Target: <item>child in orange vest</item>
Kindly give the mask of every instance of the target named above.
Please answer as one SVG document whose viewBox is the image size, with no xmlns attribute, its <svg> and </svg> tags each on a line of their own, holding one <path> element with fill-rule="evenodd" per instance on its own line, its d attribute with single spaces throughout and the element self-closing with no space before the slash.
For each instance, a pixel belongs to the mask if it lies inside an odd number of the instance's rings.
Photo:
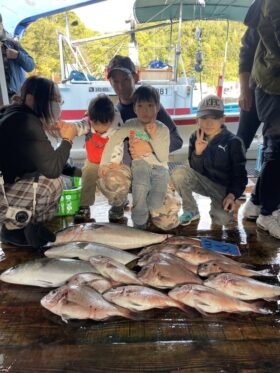
<svg viewBox="0 0 280 373">
<path fill-rule="evenodd" d="M 119 127 L 123 124 L 119 113 L 108 96 L 101 94 L 90 101 L 88 109 L 87 116 L 80 122 L 76 122 L 77 132 L 79 136 L 86 135 L 85 143 L 87 158 L 85 161 L 82 171 L 82 186 L 81 193 L 80 208 L 74 217 L 74 222 L 76 223 L 91 222 L 96 220 L 91 219 L 90 206 L 94 204 L 95 201 L 96 185 L 98 178 L 98 170 L 104 148 L 110 137 L 115 131 Z M 122 153 L 117 155 L 122 158 Z"/>
</svg>

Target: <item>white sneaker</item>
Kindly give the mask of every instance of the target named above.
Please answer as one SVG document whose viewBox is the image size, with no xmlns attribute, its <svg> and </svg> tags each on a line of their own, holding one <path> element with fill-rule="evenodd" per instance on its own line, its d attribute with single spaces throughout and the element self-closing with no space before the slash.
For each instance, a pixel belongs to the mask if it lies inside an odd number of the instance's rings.
<svg viewBox="0 0 280 373">
<path fill-rule="evenodd" d="M 277 221 L 280 226 L 280 209 L 276 210 L 272 213 L 272 215 Z"/>
<path fill-rule="evenodd" d="M 274 216 L 272 215 L 265 216 L 261 214 L 260 214 L 256 222 L 257 226 L 262 229 L 269 232 L 270 235 L 278 239 L 280 239 L 280 224 L 278 221 L 278 214 Z"/>
<path fill-rule="evenodd" d="M 258 205 L 256 205 L 250 200 L 248 200 L 245 205 L 243 210 L 243 214 L 244 218 L 248 219 L 249 220 L 256 220 L 260 214 L 260 208 L 262 208 Z"/>
</svg>

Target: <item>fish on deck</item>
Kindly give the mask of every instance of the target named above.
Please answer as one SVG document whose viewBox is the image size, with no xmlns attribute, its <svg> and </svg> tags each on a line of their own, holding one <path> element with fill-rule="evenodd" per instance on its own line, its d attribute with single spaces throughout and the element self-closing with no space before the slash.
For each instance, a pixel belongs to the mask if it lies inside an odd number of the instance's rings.
<svg viewBox="0 0 280 373">
<path fill-rule="evenodd" d="M 141 267 L 145 266 L 153 262 L 158 262 L 156 261 L 164 260 L 172 264 L 176 264 L 180 267 L 185 268 L 185 269 L 194 273 L 197 274 L 197 266 L 192 264 L 177 256 L 169 253 L 163 252 L 156 252 L 158 253 L 151 254 L 147 254 L 142 257 L 138 260 L 137 265 Z"/>
<path fill-rule="evenodd" d="M 145 255 L 150 254 L 160 253 L 158 252 L 164 253 L 168 253 L 176 256 L 181 258 L 186 261 L 194 265 L 198 265 L 202 263 L 208 262 L 211 260 L 218 260 L 222 261 L 226 263 L 233 264 L 241 266 L 245 266 L 244 263 L 241 263 L 234 260 L 221 254 L 205 249 L 201 247 L 190 244 L 169 244 L 170 239 L 165 242 L 161 243 L 157 245 L 149 246 L 142 249 L 138 254 L 139 257 L 143 257 Z"/>
<path fill-rule="evenodd" d="M 137 278 L 136 273 L 132 271 L 122 264 L 116 261 L 111 258 L 103 256 L 99 256 L 90 258 L 90 262 L 94 267 L 100 273 L 105 277 L 119 283 L 126 284 L 142 284 L 142 282 Z"/>
<path fill-rule="evenodd" d="M 250 277 L 255 277 L 253 276 L 260 277 L 260 276 L 267 277 L 273 277 L 273 274 L 266 270 L 261 271 L 257 271 L 243 267 L 238 264 L 231 263 L 227 263 L 219 260 L 211 260 L 211 261 L 204 263 L 203 263 L 198 266 L 198 270 L 197 272 L 200 276 L 204 277 L 208 277 L 212 274 L 222 273 L 227 272 L 243 276 Z"/>
<path fill-rule="evenodd" d="M 70 226 L 56 233 L 56 241 L 52 243 L 48 243 L 47 246 L 51 246 L 80 241 L 89 242 L 95 242 L 97 243 L 115 247 L 123 250 L 127 250 L 147 246 L 165 241 L 171 235 L 154 233 L 122 225 L 109 223 L 87 223 Z"/>
<path fill-rule="evenodd" d="M 196 309 L 203 314 L 208 313 L 218 313 L 222 312 L 235 313 L 252 312 L 264 314 L 270 313 L 270 311 L 260 307 L 252 303 L 248 303 L 243 301 L 227 295 L 219 291 L 202 285 L 192 284 L 187 284 L 180 286 L 178 286 L 171 290 L 168 294 L 171 298 L 181 302 L 188 306 L 192 307 Z"/>
<path fill-rule="evenodd" d="M 104 277 L 100 274 L 98 274 L 90 272 L 86 272 L 84 273 L 80 273 L 71 277 L 67 282 L 67 285 L 80 285 L 78 286 L 85 285 L 91 287 L 100 293 L 102 293 L 111 288 L 115 286 L 121 285 L 119 283 Z"/>
<path fill-rule="evenodd" d="M 226 294 L 242 300 L 250 300 L 259 299 L 272 300 L 280 296 L 280 287 L 268 284 L 243 276 L 236 275 L 231 273 L 221 273 L 223 274 L 214 275 L 210 276 L 205 282 L 204 280 L 204 285 L 213 288 L 222 292 Z"/>
<path fill-rule="evenodd" d="M 130 317 L 130 311 L 126 309 L 123 309 L 105 300 L 102 295 L 92 288 L 86 285 L 77 286 L 77 285 L 64 286 L 54 290 L 41 299 L 41 305 L 50 311 L 62 317 L 65 322 L 69 319 L 83 319 L 104 320 L 110 317 L 115 316 Z"/>
<path fill-rule="evenodd" d="M 155 289 L 143 286 L 133 285 L 129 285 L 127 286 L 121 286 L 111 289 L 107 291 L 103 294 L 104 298 L 113 303 L 124 308 L 126 308 L 132 311 L 142 311 L 149 310 L 155 308 L 160 308 L 158 309 L 173 307 L 178 308 L 185 312 L 185 309 L 183 304 L 171 298 L 165 294 Z"/>
<path fill-rule="evenodd" d="M 125 265 L 137 259 L 139 257 L 126 251 L 116 248 L 112 247 L 102 244 L 91 242 L 93 243 L 79 242 L 72 242 L 66 244 L 54 247 L 46 250 L 44 254 L 48 257 L 53 258 L 78 258 L 82 260 L 89 261 L 90 257 L 102 255 L 114 259 L 119 262 Z"/>
<path fill-rule="evenodd" d="M 192 245 L 185 245 L 187 246 L 181 245 L 183 246 L 178 246 L 178 250 L 176 251 L 175 255 L 195 265 L 198 265 L 202 263 L 208 262 L 211 260 L 218 260 L 222 261 L 226 263 L 242 266 L 246 266 L 245 265 L 221 254 L 205 249 L 204 248 Z"/>
<path fill-rule="evenodd" d="M 203 282 L 198 276 L 186 268 L 186 266 L 180 265 L 174 261 L 172 262 L 164 259 L 160 259 L 160 260 L 150 263 L 143 267 L 138 274 L 138 279 L 143 283 L 150 286 L 163 289 L 167 288 L 171 288 L 177 285 L 187 283 L 191 283 L 202 284 Z"/>
<path fill-rule="evenodd" d="M 83 272 L 90 272 L 97 273 L 98 271 L 88 262 L 79 260 L 71 259 L 44 258 L 38 259 L 19 264 L 4 271 L 0 276 L 0 280 L 5 282 L 22 285 L 27 285 L 45 287 L 57 287 L 62 285 L 74 275 Z"/>
</svg>

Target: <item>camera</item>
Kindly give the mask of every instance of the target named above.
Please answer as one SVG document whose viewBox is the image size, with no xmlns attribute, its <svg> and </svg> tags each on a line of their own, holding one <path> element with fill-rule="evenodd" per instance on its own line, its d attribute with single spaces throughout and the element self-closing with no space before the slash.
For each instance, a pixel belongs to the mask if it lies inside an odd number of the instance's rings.
<svg viewBox="0 0 280 373">
<path fill-rule="evenodd" d="M 6 213 L 6 218 L 13 220 L 19 223 L 27 223 L 29 222 L 32 215 L 32 213 L 31 211 L 24 208 L 14 207 L 9 206 Z"/>
</svg>

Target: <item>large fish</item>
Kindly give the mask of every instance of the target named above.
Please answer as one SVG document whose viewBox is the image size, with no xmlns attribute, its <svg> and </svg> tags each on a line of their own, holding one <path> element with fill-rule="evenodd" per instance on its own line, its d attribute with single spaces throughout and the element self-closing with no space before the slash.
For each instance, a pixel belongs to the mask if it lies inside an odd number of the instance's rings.
<svg viewBox="0 0 280 373">
<path fill-rule="evenodd" d="M 62 317 L 65 322 L 69 319 L 84 319 L 103 320 L 113 316 L 130 317 L 130 311 L 126 309 L 123 309 L 105 300 L 98 292 L 86 285 L 79 286 L 76 285 L 64 286 L 54 290 L 41 299 L 41 305 L 50 311 Z"/>
<path fill-rule="evenodd" d="M 165 294 L 159 291 L 145 286 L 130 285 L 128 286 L 122 286 L 111 289 L 104 293 L 103 297 L 109 301 L 117 305 L 128 309 L 132 311 L 142 311 L 149 310 L 154 308 L 158 308 L 160 309 L 164 308 L 175 307 L 185 311 L 185 309 L 182 303 L 172 299 Z"/>
<path fill-rule="evenodd" d="M 122 264 L 110 258 L 103 256 L 98 256 L 96 257 L 91 257 L 90 262 L 97 270 L 100 273 L 105 277 L 110 279 L 116 282 L 128 284 L 142 284 L 142 282 L 137 278 L 135 273 L 127 268 Z"/>
<path fill-rule="evenodd" d="M 75 274 L 85 272 L 92 272 L 97 273 L 97 270 L 88 262 L 71 259 L 64 259 L 44 258 L 42 259 L 38 259 L 20 264 L 10 268 L 3 272 L 0 276 L 0 280 L 10 283 L 24 285 L 28 285 L 44 287 L 57 287 L 62 285 Z"/>
<path fill-rule="evenodd" d="M 264 299 L 269 300 L 276 298 L 280 296 L 280 287 L 278 286 L 270 285 L 250 278 L 229 273 L 223 273 L 215 276 L 210 276 L 205 282 L 204 280 L 204 285 L 213 288 L 233 297 L 244 300 Z"/>
<path fill-rule="evenodd" d="M 177 285 L 186 283 L 190 283 L 203 284 L 202 280 L 196 275 L 185 267 L 177 263 L 168 261 L 162 259 L 156 262 L 152 262 L 143 267 L 138 274 L 138 279 L 140 279 L 142 283 L 151 286 L 164 289 L 167 288 L 171 288 Z"/>
<path fill-rule="evenodd" d="M 201 276 L 203 277 L 207 277 L 212 274 L 222 273 L 226 272 L 233 273 L 239 275 L 248 277 L 259 276 L 261 276 L 270 277 L 274 275 L 270 273 L 266 270 L 260 271 L 256 271 L 243 267 L 242 267 L 238 264 L 231 263 L 227 263 L 222 261 L 215 260 L 211 260 L 211 261 L 204 263 L 200 264 L 198 267 L 197 273 Z"/>
<path fill-rule="evenodd" d="M 166 234 L 159 234 L 133 228 L 118 224 L 104 223 L 86 223 L 72 226 L 64 229 L 56 233 L 56 241 L 47 245 L 48 246 L 58 245 L 77 241 L 94 242 L 114 247 L 125 250 L 129 249 L 138 248 L 162 242 L 167 239 L 170 235 Z"/>
<path fill-rule="evenodd" d="M 168 295 L 172 298 L 198 310 L 199 312 L 203 313 L 211 313 L 228 312 L 232 313 L 241 312 L 253 312 L 265 314 L 270 313 L 270 311 L 261 308 L 254 304 L 245 302 L 227 295 L 221 292 L 202 285 L 190 284 L 180 286 L 176 287 L 170 291 L 169 291 Z"/>
<path fill-rule="evenodd" d="M 125 265 L 133 261 L 139 257 L 130 253 L 129 252 L 112 247 L 96 243 L 74 242 L 63 245 L 54 247 L 49 249 L 45 251 L 45 256 L 53 258 L 80 258 L 78 259 L 89 261 L 90 257 L 102 255 L 114 259 L 119 262 Z"/>
</svg>

